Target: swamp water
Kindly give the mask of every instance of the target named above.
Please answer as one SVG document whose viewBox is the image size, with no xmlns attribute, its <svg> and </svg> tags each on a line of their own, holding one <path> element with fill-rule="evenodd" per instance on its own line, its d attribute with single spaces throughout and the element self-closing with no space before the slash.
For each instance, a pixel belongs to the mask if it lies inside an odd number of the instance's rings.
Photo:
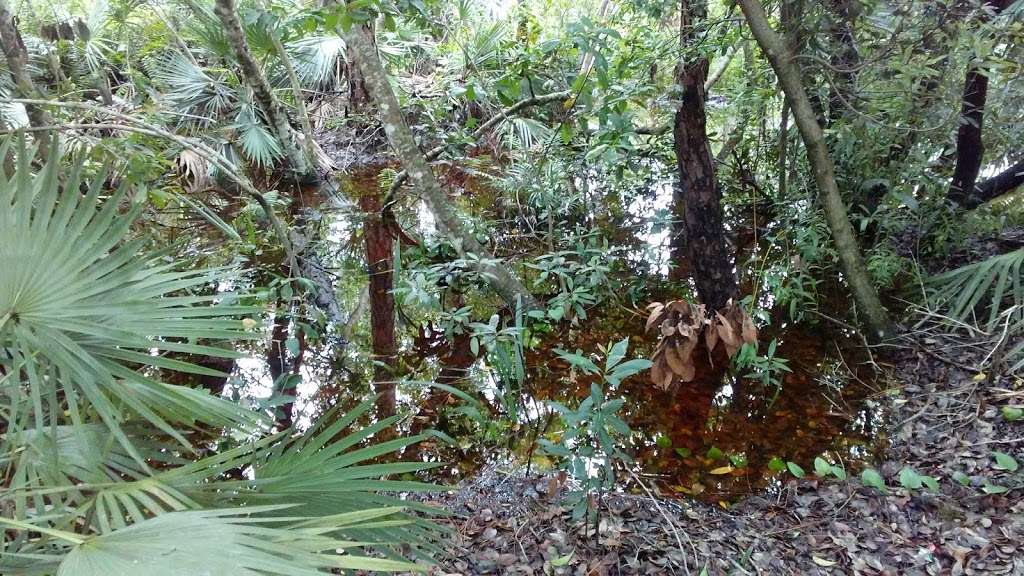
<svg viewBox="0 0 1024 576">
<path fill-rule="evenodd" d="M 775 357 L 786 359 L 790 372 L 777 372 L 778 387 L 730 370 L 714 370 L 704 361 L 694 381 L 663 391 L 652 385 L 646 372 L 627 379 L 616 390 L 606 390 L 606 398 L 623 398 L 626 402 L 618 414 L 633 431 L 624 451 L 635 461 L 630 470 L 616 472 L 623 490 L 641 491 L 633 477 L 666 496 L 690 497 L 710 502 L 734 502 L 748 495 L 771 493 L 793 475 L 787 463 L 792 463 L 814 478 L 814 461 L 818 456 L 852 474 L 871 464 L 882 448 L 882 415 L 876 399 L 883 389 L 866 349 L 849 335 L 826 324 L 800 325 L 760 334 L 760 353 L 764 353 L 769 341 L 776 339 Z M 529 459 L 532 470 L 547 471 L 555 464 L 535 446 L 534 437 L 558 438 L 557 419 L 548 417 L 545 401 L 557 401 L 573 409 L 588 395 L 594 378 L 575 373 L 552 350 L 597 350 L 598 345 L 630 335 L 630 357 L 650 356 L 656 336 L 643 334 L 643 313 L 620 307 L 607 313 L 598 324 L 612 327 L 607 335 L 586 327 L 566 330 L 545 338 L 543 347 L 526 352 L 521 412 L 534 414 L 523 421 L 509 447 L 520 465 Z M 472 448 L 453 452 L 438 444 L 432 458 L 451 463 L 447 477 L 434 479 L 448 482 L 466 477 L 494 457 Z"/>
</svg>

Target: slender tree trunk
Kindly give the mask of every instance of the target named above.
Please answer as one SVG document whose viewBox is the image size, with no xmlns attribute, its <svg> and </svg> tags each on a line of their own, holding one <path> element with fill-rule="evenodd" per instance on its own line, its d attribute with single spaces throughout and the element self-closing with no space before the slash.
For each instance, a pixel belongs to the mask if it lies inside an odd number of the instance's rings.
<svg viewBox="0 0 1024 576">
<path fill-rule="evenodd" d="M 788 191 L 788 167 L 789 121 L 790 111 L 788 102 L 784 98 L 781 113 L 779 132 L 778 149 L 778 197 L 785 201 Z"/>
<path fill-rule="evenodd" d="M 725 55 L 723 55 L 720 62 L 704 83 L 704 91 L 706 95 L 711 90 L 723 76 L 732 61 L 741 48 L 741 44 L 735 44 L 728 48 Z"/>
<path fill-rule="evenodd" d="M 889 318 L 865 271 L 854 231 L 851 225 L 836 181 L 833 161 L 827 148 L 823 132 L 803 85 L 799 68 L 793 63 L 791 51 L 784 40 L 771 27 L 759 0 L 738 0 L 753 34 L 772 65 L 793 112 L 794 121 L 804 141 L 809 162 L 819 189 L 819 196 L 847 282 L 867 326 L 870 339 L 882 339 L 892 332 Z"/>
<path fill-rule="evenodd" d="M 686 252 L 701 301 L 711 310 L 718 310 L 739 293 L 732 259 L 726 243 L 720 192 L 715 175 L 714 163 L 706 131 L 705 92 L 709 61 L 701 55 L 680 63 L 677 72 L 677 83 L 681 90 L 681 101 L 675 115 L 673 130 L 680 186 L 673 206 L 677 224 L 681 221 Z M 682 0 L 680 4 L 680 41 L 684 52 L 695 50 L 694 26 L 706 17 L 706 5 L 704 0 Z"/>
<path fill-rule="evenodd" d="M 946 197 L 955 204 L 962 206 L 966 204 L 975 191 L 975 186 L 984 155 L 983 130 L 984 109 L 987 98 L 988 77 L 980 65 L 972 65 L 965 78 L 956 143 L 956 161 L 950 187 Z M 996 15 L 1011 4 L 1014 0 L 986 0 L 984 5 Z"/>
<path fill-rule="evenodd" d="M 432 172 L 405 119 L 368 32 L 359 26 L 353 26 L 343 35 L 364 78 L 367 89 L 378 107 L 386 135 L 414 185 L 421 193 L 441 230 L 446 233 L 460 256 L 474 263 L 477 271 L 510 306 L 515 307 L 520 304 L 529 309 L 539 308 L 532 295 L 506 266 L 497 264 L 494 258 L 464 226 L 458 214 Z"/>
<path fill-rule="evenodd" d="M 28 56 L 26 48 L 15 22 L 14 15 L 9 8 L 6 0 L 0 0 L 0 46 L 5 56 L 9 72 L 14 85 L 14 92 L 17 97 L 28 99 L 43 99 L 42 95 L 38 92 L 27 70 Z M 33 104 L 26 104 L 26 111 L 31 125 L 35 129 L 52 125 L 49 115 L 43 107 Z M 48 158 L 50 137 L 47 133 L 41 131 L 36 139 L 38 143 L 38 157 L 44 159 Z"/>
<path fill-rule="evenodd" d="M 237 14 L 234 0 L 215 0 L 215 12 L 223 25 L 225 34 L 240 66 L 244 80 L 252 90 L 256 100 L 285 151 L 289 167 L 302 182 L 314 182 L 318 180 L 312 159 L 307 159 L 295 144 L 292 138 L 292 131 L 286 112 L 274 94 L 260 66 L 253 57 Z"/>
<path fill-rule="evenodd" d="M 988 78 L 978 68 L 972 67 L 967 73 L 965 81 L 956 141 L 956 161 L 950 187 L 947 196 L 954 204 L 962 205 L 966 203 L 974 186 L 981 167 L 984 151 L 982 136 L 984 107 L 987 96 Z"/>
</svg>

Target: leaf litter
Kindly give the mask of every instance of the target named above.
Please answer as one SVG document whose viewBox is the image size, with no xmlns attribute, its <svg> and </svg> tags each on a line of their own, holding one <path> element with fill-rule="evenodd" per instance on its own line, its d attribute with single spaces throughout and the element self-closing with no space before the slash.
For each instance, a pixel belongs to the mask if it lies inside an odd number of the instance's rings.
<svg viewBox="0 0 1024 576">
<path fill-rule="evenodd" d="M 430 574 L 442 575 L 793 574 L 936 575 L 1024 574 L 1024 499 L 1020 498 L 1024 480 L 1014 464 L 1024 459 L 1021 423 L 1004 418 L 1005 407 L 1019 405 L 1024 399 L 1024 383 L 1016 376 L 977 376 L 978 352 L 964 347 L 956 363 L 931 353 L 942 346 L 933 332 L 926 337 L 905 336 L 888 359 L 888 372 L 897 377 L 876 399 L 885 406 L 889 447 L 875 471 L 884 483 L 886 491 L 864 485 L 861 474 L 852 474 L 845 481 L 808 475 L 802 480 L 780 472 L 780 485 L 770 493 L 757 494 L 736 503 L 708 503 L 663 493 L 651 482 L 635 493 L 606 494 L 597 524 L 573 522 L 570 509 L 562 506 L 560 497 L 569 487 L 564 475 L 526 474 L 522 467 L 491 465 L 429 502 L 453 511 L 452 555 L 427 568 Z M 916 481 L 912 490 L 900 485 L 909 468 L 916 478 L 935 478 L 938 492 Z"/>
</svg>

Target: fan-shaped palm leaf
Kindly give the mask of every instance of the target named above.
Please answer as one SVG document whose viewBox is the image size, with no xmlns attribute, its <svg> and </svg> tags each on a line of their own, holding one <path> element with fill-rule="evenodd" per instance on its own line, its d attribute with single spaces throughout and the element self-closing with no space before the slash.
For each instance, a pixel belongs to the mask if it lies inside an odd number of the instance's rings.
<svg viewBox="0 0 1024 576">
<path fill-rule="evenodd" d="M 164 384 L 146 376 L 137 366 L 219 375 L 216 371 L 172 359 L 160 352 L 176 352 L 228 357 L 241 356 L 230 349 L 194 344 L 195 339 L 242 339 L 254 337 L 242 329 L 240 316 L 252 313 L 253 308 L 233 305 L 196 306 L 231 299 L 229 294 L 205 294 L 220 273 L 207 271 L 180 272 L 139 253 L 142 240 L 125 240 L 131 224 L 140 209 L 137 205 L 122 213 L 119 206 L 129 202 L 128 189 L 105 190 L 106 173 L 102 171 L 90 182 L 86 194 L 60 194 L 60 190 L 78 190 L 84 174 L 81 160 L 65 170 L 60 164 L 59 146 L 53 146 L 54 154 L 38 175 L 31 170 L 29 151 L 19 150 L 17 171 L 9 178 L 0 177 L 0 304 L 0 364 L 9 379 L 3 384 L 5 409 L 20 426 L 25 424 L 22 407 L 31 406 L 31 428 L 41 430 L 69 419 L 72 424 L 88 422 L 95 413 L 134 458 L 144 461 L 121 427 L 126 420 L 140 418 L 187 446 L 186 438 L 171 424 L 252 425 L 258 418 L 236 405 L 192 388 Z M 0 158 L 8 152 L 10 141 L 0 146 Z M 64 174 L 64 182 L 57 181 L 58 169 Z"/>
<path fill-rule="evenodd" d="M 325 90 L 334 88 L 338 80 L 337 73 L 339 69 L 339 64 L 345 59 L 345 44 L 343 39 L 337 36 L 313 36 L 290 42 L 286 47 L 292 60 L 297 75 L 304 88 L 314 90 Z"/>
<path fill-rule="evenodd" d="M 1017 316 L 1010 321 L 1016 321 L 1024 316 L 1024 288 L 1021 277 L 1021 268 L 1024 263 L 1024 248 L 955 269 L 928 279 L 926 284 L 930 289 L 929 297 L 933 305 L 945 309 L 950 316 L 959 321 L 964 321 L 979 313 L 988 316 L 983 323 L 990 328 L 994 327 L 1004 310 L 1015 307 Z"/>
<path fill-rule="evenodd" d="M 58 453 L 50 456 L 47 430 L 43 432 L 30 431 L 7 439 L 22 446 L 15 468 L 15 481 L 0 499 L 0 504 L 14 505 L 18 516 L 45 530 L 69 530 L 113 534 L 154 517 L 242 505 L 248 511 L 262 510 L 264 516 L 302 517 L 304 527 L 327 519 L 335 537 L 372 543 L 386 551 L 394 542 L 434 551 L 442 533 L 427 519 L 401 511 L 408 508 L 436 513 L 434 509 L 406 502 L 379 492 L 437 489 L 430 485 L 385 480 L 386 476 L 427 469 L 437 464 L 417 462 L 364 463 L 369 459 L 397 450 L 422 438 L 416 437 L 365 446 L 367 438 L 394 423 L 392 418 L 347 435 L 341 433 L 372 407 L 376 399 L 371 397 L 351 412 L 334 420 L 333 412 L 313 425 L 309 433 L 289 439 L 291 431 L 274 434 L 193 462 L 171 461 L 155 442 L 145 456 L 166 460 L 170 467 L 149 475 L 137 468 L 97 426 L 88 430 L 88 444 L 83 446 L 70 431 L 60 427 Z M 228 470 L 250 470 L 249 477 L 237 480 L 226 477 Z M 50 470 L 61 460 L 63 471 L 44 475 L 31 473 L 38 469 Z M 68 510 L 64 516 L 46 515 L 45 511 Z M 143 443 L 133 436 L 135 445 Z"/>
<path fill-rule="evenodd" d="M 336 552 L 361 547 L 364 543 L 338 539 L 329 535 L 354 524 L 392 515 L 401 509 L 387 508 L 355 514 L 308 519 L 264 517 L 258 515 L 280 510 L 280 505 L 246 508 L 174 512 L 149 519 L 105 534 L 84 538 L 69 532 L 39 528 L 42 535 L 33 560 L 51 565 L 58 564 L 57 576 L 125 576 L 143 574 L 150 576 L 177 576 L 199 574 L 214 576 L 321 576 L 337 569 L 354 569 L 384 571 L 404 571 L 418 569 L 412 563 Z M 10 526 L 31 530 L 32 524 L 0 520 Z"/>
<path fill-rule="evenodd" d="M 232 126 L 238 133 L 238 142 L 245 156 L 252 162 L 263 169 L 272 166 L 274 162 L 282 157 L 282 148 L 280 144 L 271 132 L 260 120 L 256 109 L 251 103 L 245 102 L 240 105 L 238 113 Z"/>
<path fill-rule="evenodd" d="M 238 99 L 236 91 L 225 81 L 224 75 L 215 77 L 182 55 L 175 53 L 168 53 L 147 61 L 147 69 L 154 80 L 162 89 L 165 100 L 181 115 L 177 120 L 182 124 L 197 124 L 201 126 L 207 126 L 221 119 L 223 115 L 232 109 Z"/>
</svg>

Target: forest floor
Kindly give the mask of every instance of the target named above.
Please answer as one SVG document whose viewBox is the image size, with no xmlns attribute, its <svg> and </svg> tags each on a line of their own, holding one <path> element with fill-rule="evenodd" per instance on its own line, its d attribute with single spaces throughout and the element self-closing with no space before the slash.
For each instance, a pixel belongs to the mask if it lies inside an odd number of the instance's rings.
<svg viewBox="0 0 1024 576">
<path fill-rule="evenodd" d="M 893 380 L 879 400 L 886 405 L 889 447 L 878 467 L 888 486 L 887 493 L 862 485 L 858 474 L 846 480 L 791 479 L 776 494 L 751 497 L 727 507 L 642 493 L 609 496 L 598 534 L 573 522 L 570 511 L 549 495 L 551 477 L 488 469 L 431 501 L 458 514 L 448 523 L 453 530 L 452 557 L 432 568 L 432 574 L 585 575 L 649 574 L 877 574 L 910 576 L 920 574 L 1024 574 L 1024 474 L 998 469 L 991 451 L 1006 452 L 1024 463 L 1024 424 L 1007 422 L 1001 414 L 1001 406 L 1022 404 L 1024 385 L 1018 377 L 990 377 L 976 371 L 988 350 L 967 338 L 920 329 L 886 354 Z M 905 465 L 939 480 L 940 493 L 902 488 L 897 475 Z"/>
</svg>

